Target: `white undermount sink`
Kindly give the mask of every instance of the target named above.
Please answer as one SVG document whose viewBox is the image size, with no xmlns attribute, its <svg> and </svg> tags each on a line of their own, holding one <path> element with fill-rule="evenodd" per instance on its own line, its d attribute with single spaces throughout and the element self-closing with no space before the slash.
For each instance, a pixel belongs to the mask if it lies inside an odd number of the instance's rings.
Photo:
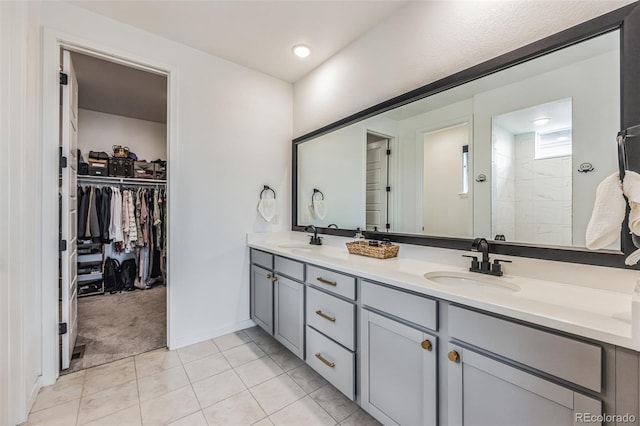
<svg viewBox="0 0 640 426">
<path fill-rule="evenodd" d="M 307 243 L 293 242 L 288 242 L 286 243 L 282 243 L 277 245 L 278 248 L 296 249 L 305 250 L 312 250 L 312 246 L 311 245 Z"/>
<path fill-rule="evenodd" d="M 503 290 L 509 292 L 517 292 L 521 288 L 517 285 L 497 278 L 486 276 L 486 277 L 477 273 L 471 273 L 447 271 L 437 271 L 424 274 L 424 277 L 429 280 L 440 284 L 458 287 L 479 288 L 490 290 Z"/>
</svg>

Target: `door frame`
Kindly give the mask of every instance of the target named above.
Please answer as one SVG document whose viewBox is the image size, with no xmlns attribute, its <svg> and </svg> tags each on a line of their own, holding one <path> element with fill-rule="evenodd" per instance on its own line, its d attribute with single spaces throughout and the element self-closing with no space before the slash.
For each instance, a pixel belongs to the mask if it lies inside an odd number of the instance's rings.
<svg viewBox="0 0 640 426">
<path fill-rule="evenodd" d="M 366 180 L 367 152 L 368 146 L 367 137 L 368 133 L 388 140 L 388 147 L 391 151 L 391 155 L 387 162 L 388 172 L 387 186 L 391 186 L 391 194 L 390 199 L 387 203 L 387 223 L 391 223 L 391 229 L 389 230 L 383 229 L 379 232 L 395 232 L 391 230 L 395 228 L 397 233 L 398 220 L 395 216 L 395 212 L 398 211 L 400 200 L 400 193 L 397 189 L 399 180 L 398 178 L 399 172 L 399 149 L 398 136 L 387 133 L 374 130 L 369 126 L 364 126 L 364 133 L 363 137 L 364 141 L 363 148 L 364 164 L 363 178 L 364 182 L 363 190 L 365 194 L 363 208 L 365 213 L 364 221 L 366 229 Z"/>
<path fill-rule="evenodd" d="M 176 113 L 178 96 L 177 71 L 174 66 L 149 59 L 136 54 L 118 49 L 53 29 L 45 27 L 42 34 L 42 78 L 41 82 L 42 130 L 40 137 L 41 159 L 41 185 L 42 205 L 40 213 L 40 228 L 42 261 L 41 278 L 42 289 L 39 304 L 42 310 L 42 386 L 53 384 L 59 375 L 59 366 L 60 362 L 58 329 L 59 315 L 58 290 L 58 217 L 51 212 L 58 212 L 59 118 L 60 93 L 59 86 L 59 73 L 62 49 L 85 54 L 145 71 L 166 76 L 167 80 L 167 213 L 166 217 L 170 224 L 171 212 L 171 195 L 176 185 L 171 178 L 174 174 L 174 163 L 170 158 L 177 158 L 177 138 L 178 118 Z M 167 226 L 167 347 L 172 348 L 171 317 L 171 274 L 173 263 L 171 254 L 171 227 Z"/>
</svg>

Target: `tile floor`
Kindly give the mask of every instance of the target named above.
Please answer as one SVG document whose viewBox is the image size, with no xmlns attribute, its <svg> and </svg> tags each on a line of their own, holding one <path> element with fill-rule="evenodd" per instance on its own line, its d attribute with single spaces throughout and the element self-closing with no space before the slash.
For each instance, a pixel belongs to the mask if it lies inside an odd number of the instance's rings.
<svg viewBox="0 0 640 426">
<path fill-rule="evenodd" d="M 314 425 L 373 426 L 380 424 L 340 393 L 304 363 L 258 327 L 254 327 L 174 351 L 157 350 L 60 377 L 56 384 L 42 389 L 36 400 L 26 425 L 107 425 L 111 426 L 148 425 L 167 425 L 196 426 L 203 425 L 310 426 Z"/>
</svg>

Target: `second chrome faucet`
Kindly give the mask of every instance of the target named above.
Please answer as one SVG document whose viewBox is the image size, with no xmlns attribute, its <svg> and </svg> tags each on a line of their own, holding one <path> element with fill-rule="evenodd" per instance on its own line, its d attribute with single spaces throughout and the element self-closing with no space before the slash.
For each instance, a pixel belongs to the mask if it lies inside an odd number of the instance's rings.
<svg viewBox="0 0 640 426">
<path fill-rule="evenodd" d="M 493 264 L 491 264 L 489 254 L 489 244 L 485 238 L 475 238 L 471 247 L 471 251 L 481 253 L 482 257 L 482 260 L 478 260 L 479 256 L 467 255 L 462 256 L 472 258 L 471 267 L 468 269 L 472 272 L 476 272 L 496 276 L 502 276 L 503 274 L 501 262 L 510 263 L 512 262 L 508 260 L 498 259 L 494 259 Z"/>
</svg>

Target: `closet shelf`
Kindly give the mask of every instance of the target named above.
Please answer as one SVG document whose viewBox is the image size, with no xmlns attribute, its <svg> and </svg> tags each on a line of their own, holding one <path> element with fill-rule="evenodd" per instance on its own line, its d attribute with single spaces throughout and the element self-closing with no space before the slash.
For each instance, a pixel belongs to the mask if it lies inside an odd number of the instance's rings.
<svg viewBox="0 0 640 426">
<path fill-rule="evenodd" d="M 79 175 L 77 179 L 79 183 L 103 183 L 126 184 L 131 184 L 154 185 L 166 185 L 167 180 L 151 179 L 131 178 L 117 177 L 95 176 Z"/>
</svg>

